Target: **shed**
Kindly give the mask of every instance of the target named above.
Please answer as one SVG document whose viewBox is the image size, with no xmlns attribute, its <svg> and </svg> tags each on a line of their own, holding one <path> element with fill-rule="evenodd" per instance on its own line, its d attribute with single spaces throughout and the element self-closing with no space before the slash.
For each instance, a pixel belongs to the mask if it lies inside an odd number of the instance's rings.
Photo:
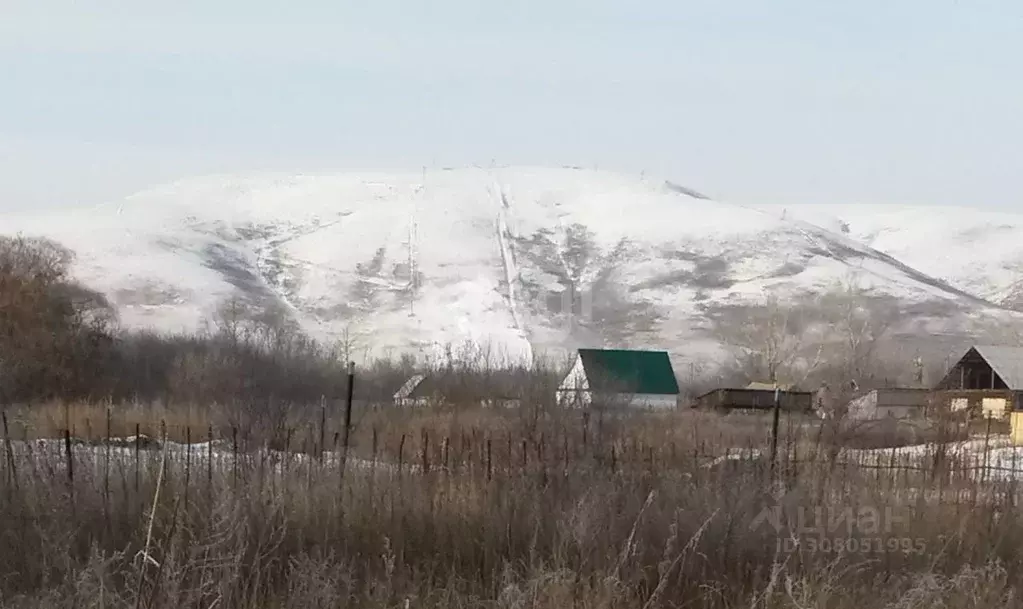
<svg viewBox="0 0 1023 609">
<path fill-rule="evenodd" d="M 1023 348 L 1002 346 L 974 345 L 954 364 L 935 388 L 942 407 L 952 412 L 962 412 L 1000 419 L 1007 418 L 1010 411 L 1019 409 L 1023 392 Z"/>
<path fill-rule="evenodd" d="M 393 394 L 393 404 L 398 407 L 422 407 L 454 404 L 509 408 L 518 407 L 522 401 L 522 388 L 507 379 L 490 379 L 490 383 L 480 379 L 443 373 L 414 374 Z"/>
<path fill-rule="evenodd" d="M 924 417 L 930 397 L 930 391 L 926 389 L 914 388 L 887 388 L 873 390 L 850 401 L 848 405 L 847 414 L 848 418 L 858 420 L 884 419 L 889 418 L 900 419 Z"/>
<path fill-rule="evenodd" d="M 393 398 L 394 405 L 399 407 L 420 406 L 424 406 L 427 402 L 426 387 L 422 387 L 427 377 L 423 374 L 414 374 L 394 393 Z"/>
<path fill-rule="evenodd" d="M 796 387 L 791 384 L 785 384 L 762 382 L 750 382 L 744 389 L 761 390 L 774 391 L 775 389 L 779 389 L 783 391 L 791 391 Z"/>
<path fill-rule="evenodd" d="M 721 388 L 715 389 L 696 397 L 696 406 L 700 408 L 734 410 L 768 410 L 773 409 L 777 391 L 779 402 L 779 407 L 783 410 L 793 412 L 810 412 L 813 408 L 813 393 L 804 391 L 745 387 L 746 388 Z"/>
<path fill-rule="evenodd" d="M 630 407 L 661 410 L 676 408 L 678 399 L 679 387 L 667 351 L 594 349 L 579 349 L 573 365 L 557 389 L 559 403 L 574 407 L 588 407 L 593 405 Z"/>
</svg>

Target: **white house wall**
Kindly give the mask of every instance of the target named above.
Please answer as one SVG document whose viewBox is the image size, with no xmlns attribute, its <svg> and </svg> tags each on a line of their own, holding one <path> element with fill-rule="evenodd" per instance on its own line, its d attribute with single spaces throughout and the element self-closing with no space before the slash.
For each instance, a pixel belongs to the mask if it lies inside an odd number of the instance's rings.
<svg viewBox="0 0 1023 609">
<path fill-rule="evenodd" d="M 588 381 L 581 357 L 577 355 L 573 366 L 561 383 L 558 388 L 559 391 L 586 391 L 589 387 Z"/>
<path fill-rule="evenodd" d="M 861 420 L 872 419 L 877 416 L 878 406 L 878 398 L 876 390 L 869 393 L 849 402 L 848 406 L 847 417 L 854 420 Z"/>
<path fill-rule="evenodd" d="M 918 396 L 910 395 L 910 392 L 873 391 L 849 402 L 847 417 L 853 420 L 872 420 L 890 418 L 902 419 L 922 416 L 923 410 L 922 405 L 924 401 Z"/>
<path fill-rule="evenodd" d="M 559 403 L 566 407 L 586 408 L 591 404 L 591 397 L 588 389 L 589 385 L 581 357 L 576 355 L 574 364 L 560 384 L 557 390 L 557 395 Z"/>
<path fill-rule="evenodd" d="M 592 397 L 589 391 L 577 391 L 573 389 L 559 389 L 557 392 L 558 403 L 564 407 L 586 408 L 590 406 L 592 401 Z"/>
</svg>

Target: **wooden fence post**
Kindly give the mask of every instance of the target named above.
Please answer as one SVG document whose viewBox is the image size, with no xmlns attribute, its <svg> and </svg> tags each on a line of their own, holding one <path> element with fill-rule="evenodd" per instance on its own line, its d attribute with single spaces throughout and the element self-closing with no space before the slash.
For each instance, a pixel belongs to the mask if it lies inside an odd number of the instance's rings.
<svg viewBox="0 0 1023 609">
<path fill-rule="evenodd" d="M 282 467 L 282 477 L 287 479 L 287 475 L 290 470 L 290 466 L 292 458 L 291 447 L 293 429 L 289 427 L 286 430 L 285 444 L 283 457 L 285 461 Z"/>
<path fill-rule="evenodd" d="M 348 362 L 347 387 L 344 417 L 342 452 L 342 457 L 340 467 L 340 483 L 343 487 L 344 476 L 347 465 L 348 455 L 350 447 L 351 420 L 352 414 L 355 377 L 355 362 Z"/>
<path fill-rule="evenodd" d="M 70 430 L 66 429 L 64 435 L 67 466 L 67 474 L 70 505 L 72 512 L 72 518 L 75 514 L 74 472 L 73 459 Z"/>
<path fill-rule="evenodd" d="M 377 461 L 378 455 L 378 429 L 375 425 L 372 429 L 371 452 L 371 456 L 373 464 L 375 465 Z"/>
<path fill-rule="evenodd" d="M 771 433 L 770 456 L 770 463 L 771 479 L 773 484 L 776 465 L 776 461 L 778 442 L 779 427 L 780 421 L 780 390 L 775 387 L 774 398 L 773 413 Z"/>
<path fill-rule="evenodd" d="M 8 464 L 8 475 L 13 482 L 15 491 L 19 491 L 19 486 L 16 464 L 13 453 L 13 448 L 11 442 L 8 425 L 8 420 L 5 410 L 0 415 L 2 415 L 3 431 L 6 457 Z"/>
<path fill-rule="evenodd" d="M 488 435 L 486 442 L 486 473 L 488 483 L 492 480 L 492 474 L 493 470 L 492 465 L 492 449 L 491 440 Z"/>
<path fill-rule="evenodd" d="M 109 481 L 111 450 L 110 444 L 111 440 L 111 408 L 108 404 L 106 411 L 106 428 L 104 468 L 104 483 L 103 498 L 104 522 L 109 532 L 111 522 L 110 507 L 109 503 L 110 497 Z"/>
<path fill-rule="evenodd" d="M 140 424 L 136 423 L 135 427 L 134 448 L 134 490 L 141 510 L 140 485 L 140 445 L 141 441 L 140 434 Z"/>
<path fill-rule="evenodd" d="M 445 473 L 449 473 L 449 439 L 446 435 L 443 440 L 442 447 L 442 456 L 443 466 Z"/>
<path fill-rule="evenodd" d="M 238 451 L 237 428 L 232 425 L 232 452 L 233 456 L 232 463 L 232 485 L 235 490 L 237 487 L 237 467 Z"/>
<path fill-rule="evenodd" d="M 212 476 L 213 468 L 212 464 L 213 460 L 213 441 L 214 439 L 212 425 L 208 425 L 208 432 L 207 455 L 207 496 L 212 495 Z"/>
<path fill-rule="evenodd" d="M 986 420 L 986 427 L 983 456 L 984 454 L 984 464 L 981 479 L 982 484 L 987 481 L 987 477 L 989 462 L 989 445 L 990 441 L 992 417 L 987 415 Z"/>
<path fill-rule="evenodd" d="M 564 472 L 567 474 L 569 468 L 570 460 L 570 455 L 569 436 L 566 429 L 566 432 L 563 436 L 563 442 Z"/>
<path fill-rule="evenodd" d="M 429 433 L 425 428 L 423 431 L 423 443 L 421 455 L 421 458 L 423 474 L 428 474 L 430 465 L 428 452 L 429 450 Z"/>
<path fill-rule="evenodd" d="M 192 446 L 191 433 L 191 429 L 190 425 L 186 425 L 186 458 L 185 469 L 184 492 L 183 506 L 186 513 L 187 513 L 189 505 L 190 475 Z"/>
<path fill-rule="evenodd" d="M 326 409 L 325 397 L 321 396 L 321 411 L 319 437 L 319 449 L 318 460 L 322 466 L 324 456 L 325 446 Z"/>
<path fill-rule="evenodd" d="M 404 450 L 406 439 L 406 434 L 403 433 L 400 438 L 398 450 L 398 473 L 401 474 L 403 469 Z"/>
</svg>

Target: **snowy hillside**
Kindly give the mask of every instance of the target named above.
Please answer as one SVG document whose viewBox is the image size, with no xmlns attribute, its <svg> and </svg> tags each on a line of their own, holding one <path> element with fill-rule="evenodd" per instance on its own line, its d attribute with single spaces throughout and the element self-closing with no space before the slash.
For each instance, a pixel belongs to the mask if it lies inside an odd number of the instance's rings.
<svg viewBox="0 0 1023 609">
<path fill-rule="evenodd" d="M 762 208 L 777 217 L 797 217 L 829 230 L 840 232 L 867 246 L 890 255 L 922 272 L 997 304 L 1018 308 L 1023 304 L 1023 215 L 959 207 L 900 206 L 891 205 L 805 205 Z"/>
<path fill-rule="evenodd" d="M 280 306 L 311 335 L 330 341 L 347 335 L 368 354 L 433 353 L 442 345 L 489 344 L 497 356 L 512 356 L 576 346 L 661 347 L 681 354 L 715 346 L 704 330 L 709 310 L 762 299 L 768 291 L 784 295 L 821 291 L 854 271 L 872 288 L 911 303 L 939 302 L 974 309 L 988 307 L 961 278 L 955 263 L 934 259 L 934 238 L 893 238 L 865 218 L 848 234 L 777 213 L 712 201 L 666 181 L 575 169 L 498 168 L 449 170 L 407 174 L 263 175 L 196 178 L 143 192 L 122 201 L 79 212 L 2 218 L 5 233 L 46 234 L 77 252 L 76 273 L 84 282 L 106 293 L 118 307 L 123 325 L 172 331 L 196 329 L 232 293 L 258 304 Z M 906 235 L 927 234 L 907 218 Z M 913 244 L 931 249 L 917 257 Z M 932 277 L 945 275 L 958 289 Z"/>
</svg>

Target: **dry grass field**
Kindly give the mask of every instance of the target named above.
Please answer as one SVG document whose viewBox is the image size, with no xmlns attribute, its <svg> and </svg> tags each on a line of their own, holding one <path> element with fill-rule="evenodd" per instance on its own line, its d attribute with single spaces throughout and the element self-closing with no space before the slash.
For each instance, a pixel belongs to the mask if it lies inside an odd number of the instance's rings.
<svg viewBox="0 0 1023 609">
<path fill-rule="evenodd" d="M 314 407 L 245 425 L 232 411 L 215 407 L 166 410 L 129 406 L 44 406 L 8 412 L 0 485 L 0 607 L 133 607 L 598 608 L 990 608 L 1018 606 L 1023 529 L 1016 476 L 979 475 L 938 443 L 910 458 L 893 450 L 849 451 L 837 443 L 871 445 L 871 440 L 806 420 L 783 417 L 775 467 L 768 462 L 770 423 L 766 416 L 684 412 L 656 415 L 584 416 L 550 411 L 461 409 L 406 411 L 384 408 L 357 413 L 347 452 L 336 409 Z"/>
</svg>

